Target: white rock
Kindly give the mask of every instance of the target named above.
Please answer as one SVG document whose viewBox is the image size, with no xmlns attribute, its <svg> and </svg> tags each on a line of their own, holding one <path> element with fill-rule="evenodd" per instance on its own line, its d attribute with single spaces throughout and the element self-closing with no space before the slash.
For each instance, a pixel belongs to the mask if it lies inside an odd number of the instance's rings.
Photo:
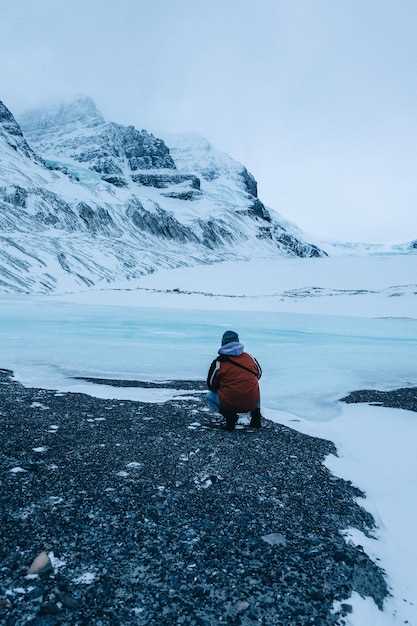
<svg viewBox="0 0 417 626">
<path fill-rule="evenodd" d="M 287 541 L 284 535 L 279 533 L 273 533 L 266 535 L 262 536 L 263 541 L 271 545 L 287 546 Z"/>
<path fill-rule="evenodd" d="M 42 551 L 33 561 L 31 565 L 28 570 L 29 575 L 33 574 L 37 574 L 48 567 L 52 565 L 49 557 L 46 551 Z"/>
</svg>

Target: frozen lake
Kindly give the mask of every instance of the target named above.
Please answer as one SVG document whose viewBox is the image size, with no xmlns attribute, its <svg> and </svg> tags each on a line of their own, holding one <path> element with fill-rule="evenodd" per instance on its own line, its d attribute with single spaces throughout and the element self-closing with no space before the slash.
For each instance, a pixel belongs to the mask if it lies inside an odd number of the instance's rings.
<svg viewBox="0 0 417 626">
<path fill-rule="evenodd" d="M 225 329 L 237 329 L 248 351 L 255 354 L 264 368 L 262 387 L 264 406 L 316 420 L 332 418 L 339 410 L 336 400 L 351 390 L 367 387 L 386 388 L 416 384 L 417 319 L 381 319 L 241 311 L 189 311 L 111 306 L 80 305 L 55 302 L 48 298 L 7 297 L 0 298 L 0 367 L 14 369 L 18 379 L 26 384 L 61 389 L 75 388 L 69 376 L 80 375 L 144 379 L 191 378 L 205 377 L 208 366 L 216 354 L 219 338 Z M 116 391 L 107 388 L 110 396 Z M 85 384 L 86 391 L 93 386 Z"/>
</svg>

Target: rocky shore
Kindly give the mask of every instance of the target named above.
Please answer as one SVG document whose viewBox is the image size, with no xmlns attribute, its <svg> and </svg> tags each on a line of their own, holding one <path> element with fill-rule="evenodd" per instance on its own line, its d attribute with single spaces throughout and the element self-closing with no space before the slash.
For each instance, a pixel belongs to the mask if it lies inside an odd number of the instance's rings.
<svg viewBox="0 0 417 626">
<path fill-rule="evenodd" d="M 380 608 L 388 591 L 383 572 L 359 546 L 347 545 L 340 532 L 350 526 L 371 534 L 374 520 L 356 501 L 361 492 L 349 482 L 333 477 L 323 463 L 327 454 L 336 454 L 334 444 L 267 421 L 262 431 L 228 433 L 208 428 L 210 419 L 199 394 L 185 401 L 180 398 L 161 404 L 99 399 L 85 395 L 22 387 L 7 370 L 0 370 L 1 473 L 0 622 L 8 626 L 109 625 L 278 625 L 286 626 L 343 624 L 351 608 L 347 601 L 353 590 L 372 597 Z M 29 564 L 44 550 L 52 563 L 38 574 L 27 576 Z M 201 382 L 173 381 L 173 388 L 199 390 Z M 111 381 L 117 385 L 130 385 L 133 381 Z"/>
<path fill-rule="evenodd" d="M 351 393 L 343 399 L 344 402 L 349 403 L 369 403 L 373 405 L 394 408 L 399 408 L 412 411 L 417 411 L 417 387 L 407 387 L 389 391 L 369 390 L 359 390 Z"/>
</svg>

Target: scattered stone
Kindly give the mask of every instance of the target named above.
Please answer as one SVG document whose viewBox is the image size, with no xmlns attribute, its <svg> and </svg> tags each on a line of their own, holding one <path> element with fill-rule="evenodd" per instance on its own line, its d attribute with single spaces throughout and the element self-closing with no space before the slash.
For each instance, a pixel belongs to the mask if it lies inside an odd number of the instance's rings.
<svg viewBox="0 0 417 626">
<path fill-rule="evenodd" d="M 45 573 L 52 570 L 52 564 L 50 559 L 46 551 L 42 551 L 33 561 L 31 565 L 28 570 L 28 575 L 35 574 Z"/>
<path fill-rule="evenodd" d="M 0 610 L 2 609 L 6 609 L 11 607 L 11 603 L 9 599 L 8 598 L 4 596 L 0 596 Z"/>
<path fill-rule="evenodd" d="M 44 615 L 56 615 L 60 613 L 60 609 L 57 603 L 55 602 L 47 602 L 42 604 L 40 609 L 40 613 Z"/>
<path fill-rule="evenodd" d="M 211 419 L 202 400 L 154 404 L 100 399 L 78 393 L 58 395 L 45 389 L 41 397 L 50 410 L 37 412 L 34 420 L 31 402 L 39 400 L 39 390 L 24 387 L 8 376 L 0 374 L 0 424 L 3 444 L 0 467 L 3 472 L 2 505 L 1 592 L 12 604 L 7 609 L 7 622 L 14 626 L 105 625 L 142 626 L 149 624 L 223 624 L 250 626 L 268 624 L 335 626 L 336 613 L 331 613 L 336 600 L 346 602 L 353 592 L 372 597 L 380 608 L 388 591 L 382 570 L 357 546 L 348 544 L 340 532 L 349 527 L 371 534 L 374 524 L 372 517 L 360 504 L 361 491 L 348 481 L 332 476 L 323 461 L 336 451 L 334 444 L 270 422 L 255 436 L 228 437 L 223 431 L 204 429 Z M 40 543 L 51 562 L 50 574 L 27 580 L 21 564 L 32 560 L 34 540 Z M 41 442 L 49 425 L 61 425 L 54 435 L 53 457 L 50 449 L 34 463 L 27 463 L 27 451 Z M 110 411 L 105 427 L 95 428 L 85 420 L 106 414 L 107 407 Z M 8 470 L 16 466 L 30 470 L 23 479 L 16 479 Z M 273 543 L 260 539 L 271 535 L 282 536 Z M 139 471 L 126 465 L 139 462 L 143 463 Z M 65 556 L 66 562 L 53 557 L 53 551 Z M 10 591 L 21 587 L 26 593 Z M 59 458 L 59 468 L 52 462 Z"/>
<path fill-rule="evenodd" d="M 49 504 L 53 505 L 54 506 L 62 503 L 65 500 L 61 497 L 55 496 L 49 496 L 47 499 Z"/>
<path fill-rule="evenodd" d="M 271 545 L 276 545 L 285 547 L 287 544 L 287 540 L 284 535 L 283 535 L 279 533 L 273 533 L 266 535 L 262 536 L 263 541 Z"/>
<path fill-rule="evenodd" d="M 389 391 L 369 390 L 359 390 L 351 393 L 341 400 L 347 403 L 369 403 L 373 405 L 394 408 L 399 408 L 416 412 L 417 410 L 417 387 L 407 387 Z"/>
<path fill-rule="evenodd" d="M 65 592 L 58 591 L 57 596 L 59 600 L 65 608 L 71 609 L 75 610 L 80 608 L 82 603 L 80 599 L 76 598 L 70 594 Z"/>
<path fill-rule="evenodd" d="M 238 601 L 235 606 L 235 610 L 236 614 L 242 613 L 243 612 L 248 609 L 250 605 L 249 602 L 245 601 Z"/>
</svg>

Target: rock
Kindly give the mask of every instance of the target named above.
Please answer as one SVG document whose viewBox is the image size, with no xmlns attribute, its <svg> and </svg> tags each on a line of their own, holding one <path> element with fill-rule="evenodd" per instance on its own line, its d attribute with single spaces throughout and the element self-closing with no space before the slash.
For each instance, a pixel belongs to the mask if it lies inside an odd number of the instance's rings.
<svg viewBox="0 0 417 626">
<path fill-rule="evenodd" d="M 71 609 L 79 609 L 81 606 L 81 602 L 82 601 L 77 598 L 66 592 L 60 591 L 57 592 L 57 597 L 64 607 Z"/>
<path fill-rule="evenodd" d="M 258 438 L 243 437 L 238 442 L 204 426 L 211 421 L 203 402 L 174 400 L 162 404 L 100 399 L 86 394 L 60 394 L 25 387 L 0 371 L 0 424 L 15 457 L 0 456 L 0 465 L 11 484 L 16 481 L 7 469 L 24 461 L 26 455 L 53 422 L 61 427 L 53 439 L 54 450 L 62 452 L 59 472 L 39 470 L 34 481 L 28 478 L 18 489 L 5 489 L 4 498 L 10 521 L 2 526 L 4 546 L 17 546 L 16 551 L 6 550 L 1 565 L 1 595 L 10 590 L 11 607 L 3 611 L 10 625 L 122 624 L 128 626 L 151 624 L 268 624 L 335 626 L 336 615 L 331 609 L 337 601 L 339 622 L 343 618 L 340 598 L 349 598 L 353 592 L 373 598 L 380 607 L 388 593 L 383 571 L 357 546 L 348 546 L 340 533 L 347 528 L 372 531 L 372 519 L 358 502 L 356 489 L 345 480 L 332 481 L 324 462 L 336 450 L 332 443 L 271 422 Z M 22 576 L 21 555 L 33 551 L 33 537 L 53 537 L 52 545 L 42 547 L 47 554 L 54 550 L 69 557 L 63 567 L 48 554 L 56 573 L 48 578 L 27 579 Z M 118 478 L 115 473 L 133 462 L 143 462 L 143 469 L 131 470 L 130 478 Z M 40 401 L 49 408 L 34 421 L 32 404 Z M 90 428 L 86 418 L 111 417 L 100 428 Z M 334 551 L 351 554 L 353 562 L 335 561 Z M 52 494 L 65 500 L 52 512 L 48 500 Z M 112 381 L 113 386 L 142 386 L 140 381 Z M 37 505 L 28 519 L 19 517 L 31 502 Z M 194 478 L 212 483 L 208 489 L 196 488 Z M 205 381 L 188 382 L 188 390 L 203 388 Z M 186 381 L 171 381 L 171 389 L 182 389 Z M 260 537 L 276 536 L 272 545 Z M 39 615 L 40 605 L 47 614 Z M 178 460 L 185 454 L 188 462 Z"/>
<path fill-rule="evenodd" d="M 257 182 L 254 176 L 245 168 L 240 172 L 240 175 L 243 180 L 246 189 L 249 195 L 253 196 L 253 197 L 257 198 L 258 196 Z"/>
<path fill-rule="evenodd" d="M 46 602 L 41 605 L 40 609 L 40 613 L 46 615 L 56 615 L 61 612 L 60 611 L 60 607 L 54 602 Z"/>
<path fill-rule="evenodd" d="M 31 565 L 28 570 L 28 574 L 36 574 L 45 573 L 53 570 L 52 564 L 48 555 L 46 551 L 42 551 L 33 561 Z"/>
<path fill-rule="evenodd" d="M 304 257 L 317 257 L 328 256 L 327 253 L 312 244 L 301 241 L 296 237 L 290 233 L 285 231 L 281 226 L 277 226 L 275 225 L 272 231 L 272 237 L 276 244 L 295 256 Z"/>
<path fill-rule="evenodd" d="M 287 541 L 284 535 L 279 533 L 273 533 L 266 535 L 262 536 L 263 541 L 271 545 L 276 545 L 285 547 L 287 545 Z"/>
<path fill-rule="evenodd" d="M 26 140 L 19 125 L 16 121 L 13 115 L 5 105 L 0 100 L 0 131 L 5 138 L 10 147 L 17 152 L 19 152 L 28 158 L 35 159 L 35 155 Z"/>
<path fill-rule="evenodd" d="M 131 172 L 141 169 L 160 168 L 175 169 L 175 164 L 165 143 L 147 131 L 106 121 L 98 110 L 93 100 L 87 97 L 81 97 L 71 103 L 51 107 L 46 111 L 32 111 L 22 116 L 20 120 L 26 135 L 30 140 L 43 146 L 43 137 L 49 135 L 54 144 L 54 155 L 61 158 L 69 153 L 71 159 L 84 163 L 92 170 L 104 176 L 121 176 L 127 162 Z M 73 132 L 80 124 L 84 125 L 84 132 L 77 137 L 77 141 L 68 140 L 64 132 Z"/>
<path fill-rule="evenodd" d="M 163 189 L 172 185 L 176 185 L 184 183 L 190 184 L 191 188 L 199 191 L 201 186 L 199 178 L 197 176 L 185 174 L 136 174 L 131 177 L 133 181 L 141 185 L 154 187 L 158 189 Z"/>
<path fill-rule="evenodd" d="M 6 609 L 11 607 L 11 603 L 9 599 L 8 598 L 4 596 L 0 596 L 0 610 L 2 609 Z"/>
<path fill-rule="evenodd" d="M 192 189 L 187 191 L 169 192 L 161 194 L 165 197 L 189 201 L 195 200 L 201 197 L 201 192 L 194 189 Z"/>
<path fill-rule="evenodd" d="M 239 614 L 243 612 L 248 609 L 250 605 L 249 602 L 245 601 L 238 601 L 235 606 L 235 610 L 236 614 Z"/>
<path fill-rule="evenodd" d="M 312 600 L 318 602 L 323 602 L 325 601 L 325 597 L 324 593 L 321 590 L 315 589 L 311 590 L 310 589 L 309 595 Z"/>
<path fill-rule="evenodd" d="M 155 202 L 152 211 L 145 209 L 141 202 L 137 200 L 133 200 L 129 202 L 126 214 L 133 224 L 138 230 L 152 234 L 164 239 L 198 243 L 198 239 L 194 232 L 189 227 L 182 224 L 172 215 L 163 209 Z"/>
</svg>

